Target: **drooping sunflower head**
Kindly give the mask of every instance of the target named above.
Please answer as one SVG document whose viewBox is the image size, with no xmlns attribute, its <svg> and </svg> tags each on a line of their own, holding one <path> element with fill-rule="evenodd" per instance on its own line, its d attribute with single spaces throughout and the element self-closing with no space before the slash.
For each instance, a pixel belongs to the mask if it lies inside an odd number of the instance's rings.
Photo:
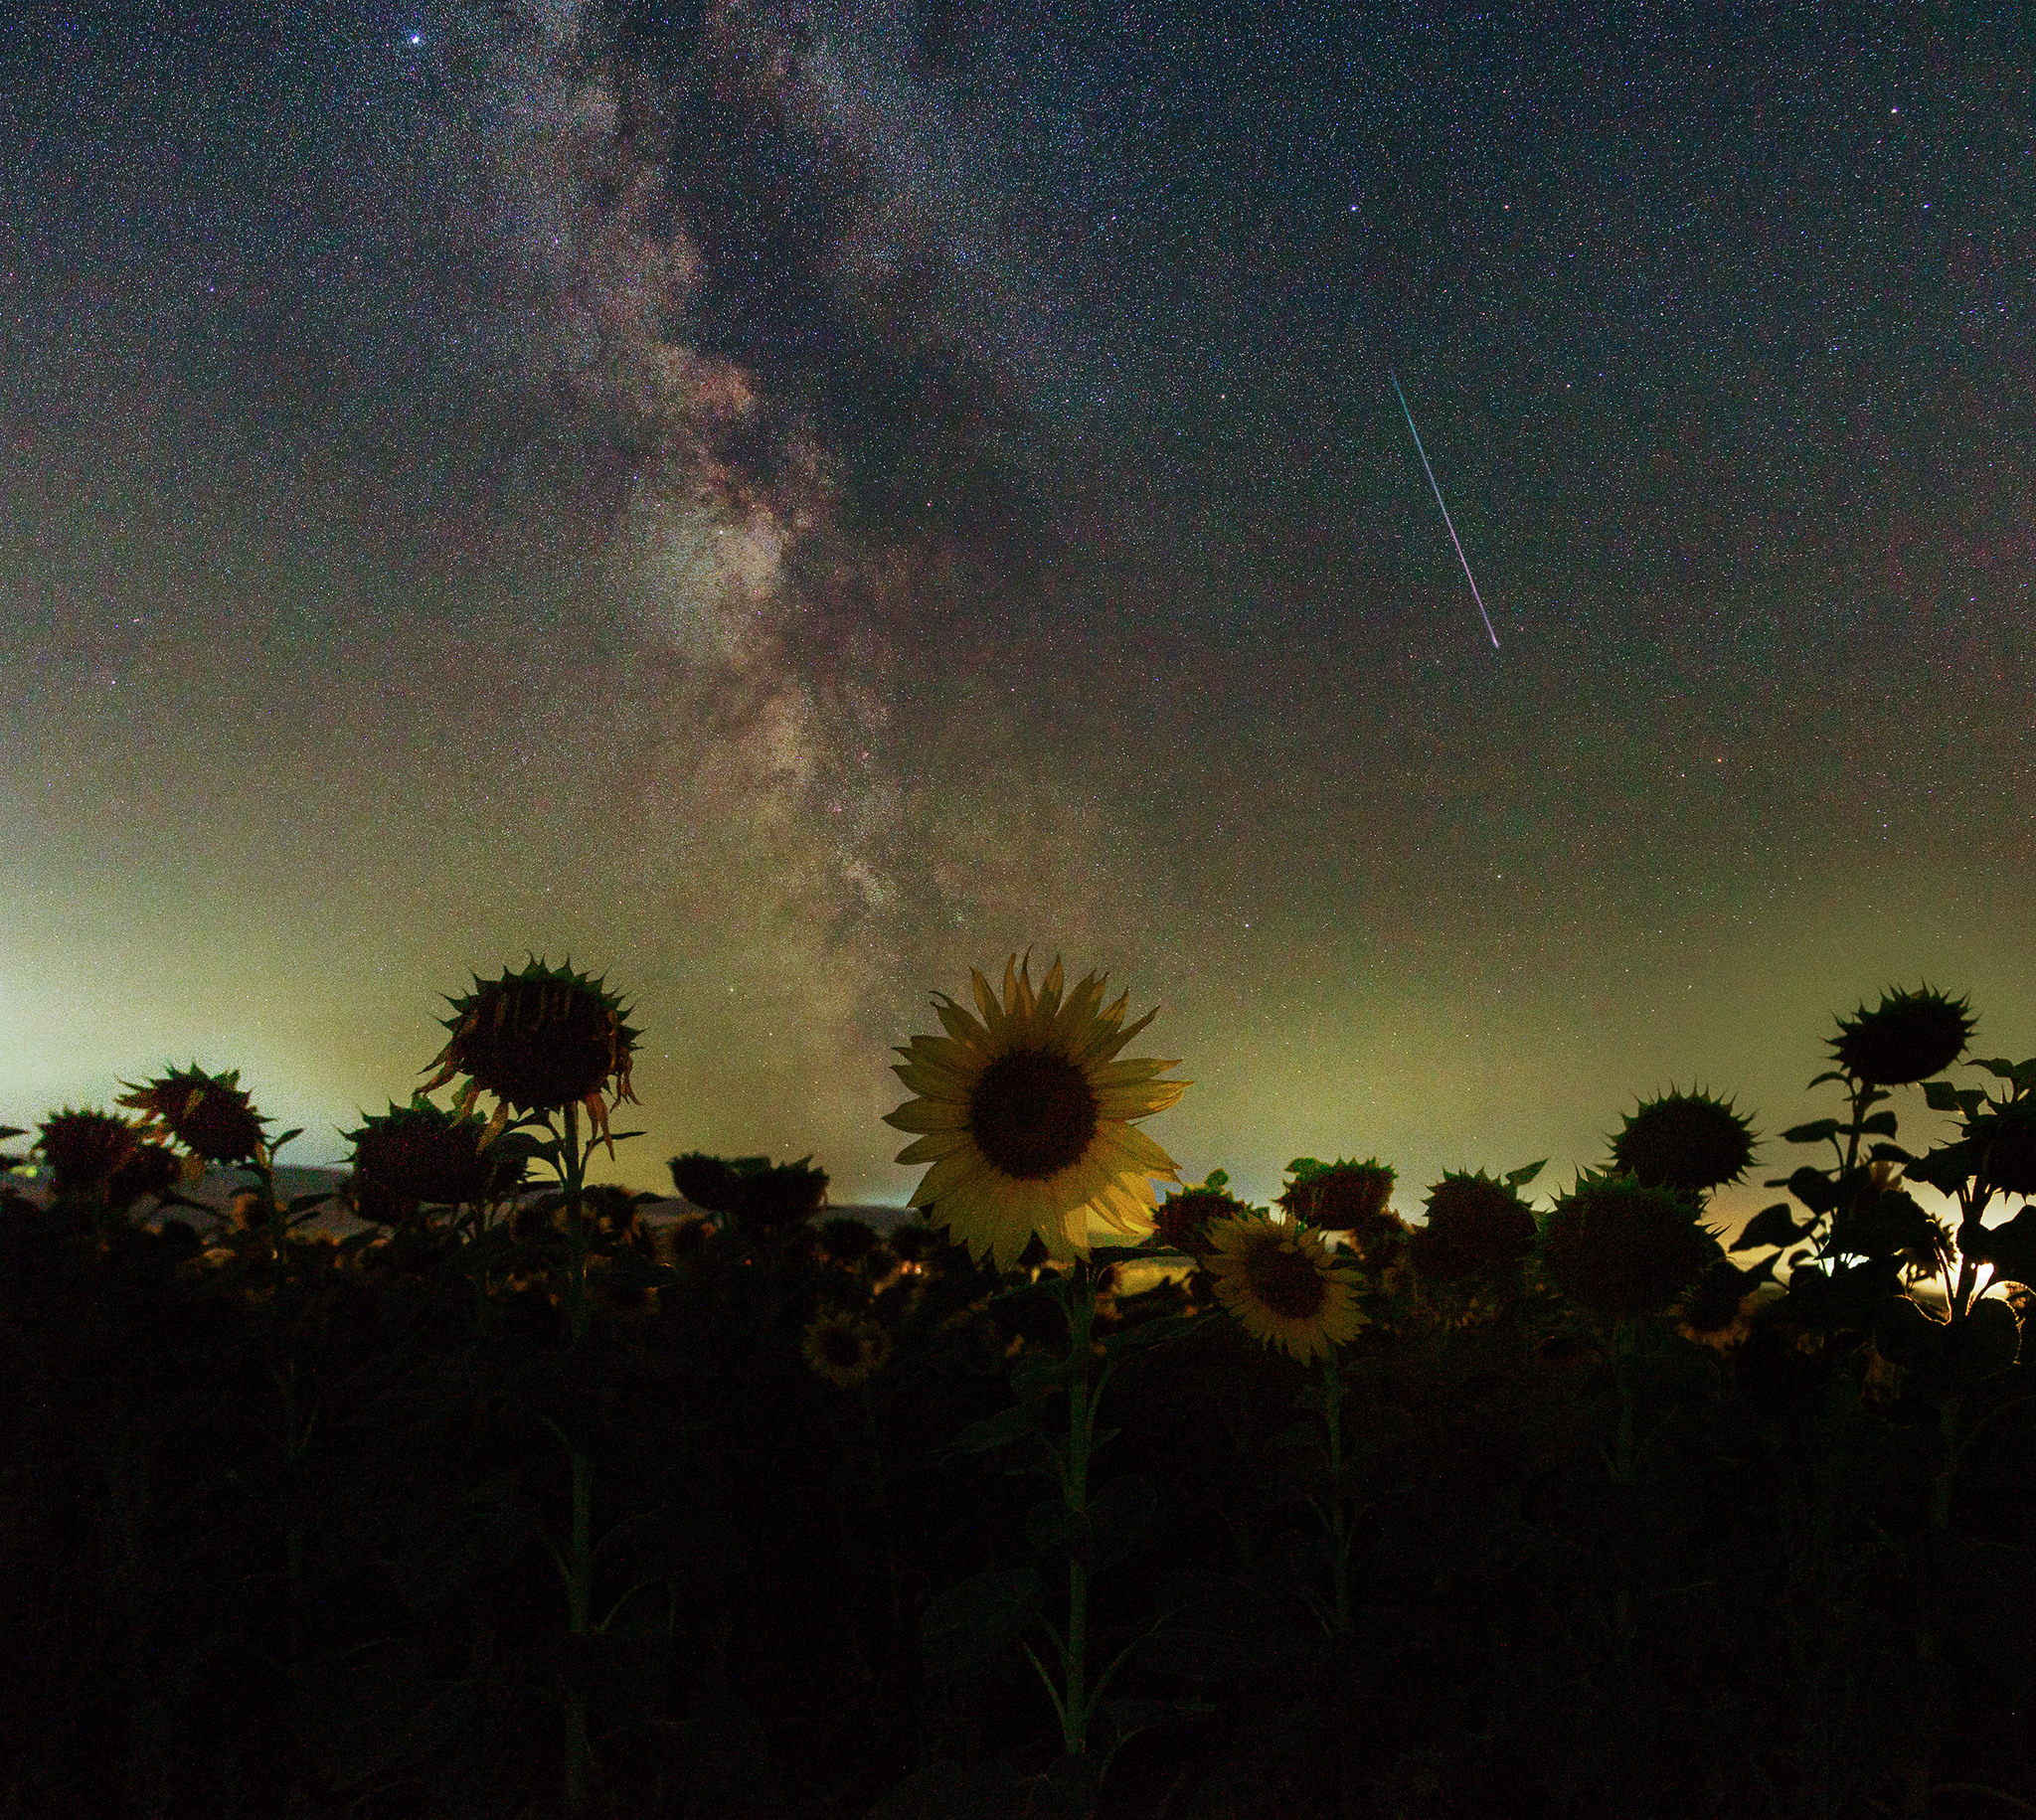
<svg viewBox="0 0 2036 1820">
<path fill-rule="evenodd" d="M 630 1080 L 634 1048 L 640 1034 L 627 1023 L 628 1007 L 606 990 L 604 980 L 531 957 L 524 968 L 484 982 L 476 974 L 472 993 L 448 1000 L 453 1015 L 442 1022 L 450 1037 L 429 1067 L 437 1071 L 423 1090 L 428 1092 L 461 1076 L 467 1078 L 459 1109 L 469 1111 L 482 1091 L 514 1111 L 555 1112 L 575 1104 L 586 1108 L 594 1134 L 607 1136 L 609 1105 L 635 1099 Z"/>
<path fill-rule="evenodd" d="M 141 1145 L 140 1132 L 125 1120 L 97 1108 L 65 1109 L 53 1113 L 38 1127 L 35 1149 L 51 1167 L 57 1194 L 103 1194 L 118 1171 L 135 1156 Z"/>
<path fill-rule="evenodd" d="M 1666 1187 L 1694 1200 L 1713 1189 L 1739 1181 L 1753 1160 L 1754 1142 L 1751 1121 L 1736 1111 L 1730 1100 L 1721 1101 L 1700 1088 L 1687 1094 L 1671 1087 L 1670 1092 L 1641 1103 L 1611 1142 L 1614 1170 L 1636 1177 L 1643 1185 Z"/>
<path fill-rule="evenodd" d="M 1335 1346 L 1353 1337 L 1368 1319 L 1358 1305 L 1351 1273 L 1335 1265 L 1320 1238 L 1308 1230 L 1250 1212 L 1212 1224 L 1207 1231 L 1210 1248 L 1204 1261 L 1220 1301 L 1256 1340 L 1282 1348 L 1301 1362 L 1329 1357 Z"/>
<path fill-rule="evenodd" d="M 144 1133 L 174 1141 L 199 1163 L 230 1164 L 265 1158 L 264 1119 L 254 1111 L 250 1094 L 238 1086 L 238 1070 L 213 1077 L 193 1064 L 188 1070 L 173 1070 L 142 1084 L 121 1082 L 130 1089 L 116 1103 L 146 1114 Z"/>
<path fill-rule="evenodd" d="M 1532 1211 L 1511 1183 L 1493 1179 L 1480 1170 L 1476 1173 L 1448 1172 L 1426 1196 L 1427 1223 L 1413 1230 L 1411 1243 L 1415 1266 L 1424 1278 L 1436 1283 L 1454 1283 L 1481 1270 L 1516 1268 L 1532 1253 L 1538 1233 Z"/>
<path fill-rule="evenodd" d="M 373 1200 L 418 1205 L 458 1206 L 487 1200 L 511 1190 L 522 1175 L 522 1158 L 494 1154 L 486 1143 L 484 1122 L 473 1113 L 442 1109 L 420 1092 L 404 1107 L 391 1102 L 387 1114 L 365 1116 L 361 1128 L 342 1134 L 352 1140 L 356 1184 Z"/>
<path fill-rule="evenodd" d="M 1660 1313 L 1674 1303 L 1723 1252 L 1714 1237 L 1700 1225 L 1692 1205 L 1669 1188 L 1646 1186 L 1630 1175 L 1597 1175 L 1586 1172 L 1550 1213 L 1540 1236 L 1541 1264 L 1557 1288 L 1579 1306 L 1612 1319 Z"/>
<path fill-rule="evenodd" d="M 1122 1049 L 1156 1014 L 1123 1025 L 1128 993 L 1103 1006 L 1103 976 L 1092 973 L 1066 994 L 1058 958 L 1038 989 L 1013 954 L 999 996 L 979 970 L 970 974 L 977 1016 L 941 994 L 933 1001 L 946 1035 L 914 1038 L 893 1070 L 916 1097 L 886 1116 L 888 1123 L 917 1135 L 896 1160 L 931 1165 L 911 1199 L 975 1254 L 1010 1268 L 1036 1234 L 1054 1257 L 1087 1256 L 1091 1216 L 1121 1235 L 1140 1240 L 1152 1231 L 1155 1180 L 1179 1180 L 1173 1160 L 1131 1123 L 1173 1104 L 1189 1082 L 1159 1078 L 1173 1061 L 1117 1058 Z"/>
<path fill-rule="evenodd" d="M 862 1316 L 837 1312 L 822 1315 L 805 1328 L 802 1351 L 813 1372 L 844 1390 L 865 1383 L 887 1364 L 892 1352 L 891 1334 L 881 1324 Z"/>
<path fill-rule="evenodd" d="M 1153 1241 L 1161 1247 L 1195 1257 L 1206 1256 L 1210 1248 L 1208 1230 L 1212 1223 L 1253 1213 L 1250 1205 L 1228 1191 L 1225 1186 L 1206 1184 L 1190 1187 L 1159 1202 L 1153 1218 Z"/>
<path fill-rule="evenodd" d="M 1834 1059 L 1841 1069 L 1868 1085 L 1888 1087 L 1917 1083 L 1944 1072 L 1962 1054 L 1975 1028 L 1967 999 L 1954 1000 L 1927 983 L 1914 992 L 1899 988 L 1884 993 L 1876 1007 L 1861 1006 L 1851 1018 L 1838 1019 L 1838 1035 L 1830 1041 Z"/>
</svg>

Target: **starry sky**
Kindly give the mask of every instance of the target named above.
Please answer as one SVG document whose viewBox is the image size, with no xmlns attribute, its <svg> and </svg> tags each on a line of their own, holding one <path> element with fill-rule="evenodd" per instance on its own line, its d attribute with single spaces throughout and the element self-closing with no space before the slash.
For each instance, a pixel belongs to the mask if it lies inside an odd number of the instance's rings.
<svg viewBox="0 0 2036 1820">
<path fill-rule="evenodd" d="M 926 998 L 1017 948 L 1110 971 L 1196 1085 L 1148 1128 L 1193 1179 L 1218 1166 L 1262 1198 L 1293 1155 L 1380 1155 L 1401 1169 L 1404 1212 L 1443 1167 L 1592 1164 L 1635 1096 L 1699 1083 L 1734 1096 L 1767 1135 L 1807 1116 L 1832 1013 L 1921 979 L 1972 994 L 1982 1054 L 2036 1052 L 2036 43 L 2022 7 L 1110 5 L 955 0 L 650 7 L 570 0 L 43 5 L 0 31 L 0 1119 L 22 1125 L 171 1062 L 235 1068 L 311 1163 L 345 1154 L 336 1129 L 406 1093 L 440 1043 L 441 996 L 532 951 L 601 971 L 638 1004 L 640 1126 L 615 1175 L 654 1188 L 678 1149 L 818 1156 L 841 1200 L 902 1200 L 889 1048 L 931 1024 Z M 1500 641 L 1489 642 L 1388 377 L 1401 382 Z"/>
</svg>

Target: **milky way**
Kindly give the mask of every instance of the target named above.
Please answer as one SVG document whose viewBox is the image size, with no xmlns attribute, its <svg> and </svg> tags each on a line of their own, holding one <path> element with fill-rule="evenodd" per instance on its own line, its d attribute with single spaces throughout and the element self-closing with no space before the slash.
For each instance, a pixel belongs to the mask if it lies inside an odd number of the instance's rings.
<svg viewBox="0 0 2036 1820">
<path fill-rule="evenodd" d="M 1153 1130 L 1193 1175 L 1219 1165 L 1262 1194 L 1291 1155 L 1385 1154 L 1417 1189 L 1444 1166 L 1590 1162 L 1633 1095 L 1700 1076 L 1777 1128 L 1796 1118 L 1829 1011 L 1923 974 L 1974 994 L 1990 1049 L 2036 1050 L 2029 901 L 2035 385 L 2024 226 L 2036 205 L 2027 30 L 2009 7 L 1929 39 L 1898 9 L 1755 33 L 1292 7 L 1246 27 L 1197 9 L 841 5 L 226 9 L 176 31 L 142 7 L 30 18 L 0 93 L 0 1008 L 16 1041 L 0 1073 L 0 1121 L 19 1124 L 167 1059 L 238 1067 L 315 1159 L 434 1053 L 436 996 L 530 948 L 594 966 L 639 999 L 645 1138 L 622 1173 L 650 1185 L 677 1148 L 818 1154 L 845 1196 L 893 1196 L 885 1052 L 924 1021 L 926 995 L 1028 945 L 1127 983 L 1196 1086 Z M 1480 564 L 1507 578 L 1503 675 L 1444 573 L 1378 369 L 1387 352 L 1449 407 L 1452 492 Z"/>
</svg>

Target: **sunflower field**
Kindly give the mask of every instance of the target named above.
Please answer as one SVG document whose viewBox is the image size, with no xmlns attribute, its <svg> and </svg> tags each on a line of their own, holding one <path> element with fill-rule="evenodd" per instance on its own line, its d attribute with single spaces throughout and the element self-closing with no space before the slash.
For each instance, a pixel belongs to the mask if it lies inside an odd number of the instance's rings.
<svg viewBox="0 0 2036 1820">
<path fill-rule="evenodd" d="M 1970 1816 L 2036 1812 L 2036 1380 L 2019 1355 L 2036 1250 L 2036 1062 L 1969 1058 L 1970 1009 L 1926 986 L 1838 1018 L 1806 1121 L 1771 1136 L 1709 1091 L 1670 1091 L 1626 1115 L 1599 1167 L 1552 1188 L 1536 1163 L 1448 1176 L 1408 1197 L 1383 1159 L 1295 1159 L 1272 1207 L 1240 1200 L 1220 1172 L 1190 1185 L 1140 1125 L 1190 1084 L 1124 1050 L 1145 1027 L 1099 980 L 1013 963 L 899 1052 L 916 1212 L 890 1232 L 830 1214 L 822 1168 L 691 1154 L 670 1162 L 684 1217 L 647 1220 L 648 1198 L 591 1181 L 619 1144 L 637 1033 L 605 981 L 534 960 L 455 997 L 426 1089 L 352 1131 L 346 1239 L 316 1234 L 326 1197 L 286 1198 L 254 1087 L 190 1065 L 15 1131 L 0 1185 L 0 1818 L 685 1816 L 690 1820 L 1297 1820 L 1434 1816 Z M 1716 1230 L 1711 1196 L 1753 1178 L 1775 1199 L 1737 1235 Z M 225 1217 L 191 1197 L 224 1170 L 237 1188 Z M 1927 1110 L 1951 1134 L 1928 1150 L 1903 1145 Z"/>
</svg>

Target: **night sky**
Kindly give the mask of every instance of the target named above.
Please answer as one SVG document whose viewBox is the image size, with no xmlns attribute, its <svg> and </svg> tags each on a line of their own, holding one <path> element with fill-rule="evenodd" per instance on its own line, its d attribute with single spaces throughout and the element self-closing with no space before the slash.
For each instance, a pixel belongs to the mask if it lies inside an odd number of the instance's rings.
<svg viewBox="0 0 2036 1820">
<path fill-rule="evenodd" d="M 1194 1179 L 1217 1165 L 1262 1198 L 1290 1156 L 1381 1155 L 1401 1168 L 1404 1212 L 1443 1167 L 1592 1164 L 1635 1095 L 1697 1082 L 1734 1095 L 1767 1135 L 1807 1116 L 1832 1013 L 1899 982 L 1971 992 L 1983 1055 L 2036 1053 L 2036 112 L 2025 8 L 1218 6 L 364 4 L 291 6 L 22 6 L 8 12 L 0 128 L 0 1119 L 22 1125 L 174 1062 L 239 1067 L 263 1109 L 309 1129 L 284 1160 L 335 1159 L 356 1110 L 403 1098 L 440 1043 L 441 995 L 532 950 L 603 972 L 638 1002 L 640 1125 L 616 1173 L 654 1187 L 677 1149 L 818 1155 L 840 1200 L 902 1200 L 889 1048 L 931 1024 L 926 997 L 1022 948 L 1111 972 L 1197 1086 L 1148 1128 Z M 1491 647 L 1388 374 L 1398 374 L 1497 632 Z"/>
</svg>

